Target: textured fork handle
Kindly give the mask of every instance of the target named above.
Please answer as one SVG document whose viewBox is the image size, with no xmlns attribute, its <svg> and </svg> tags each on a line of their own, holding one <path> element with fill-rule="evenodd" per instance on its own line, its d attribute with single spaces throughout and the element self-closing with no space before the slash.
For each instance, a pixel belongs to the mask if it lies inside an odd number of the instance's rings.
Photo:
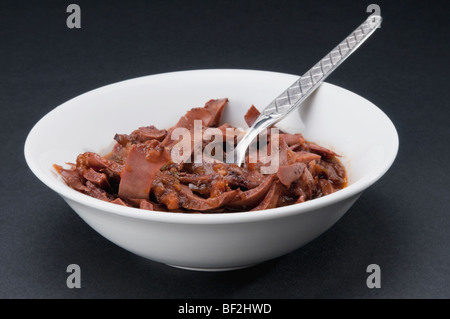
<svg viewBox="0 0 450 319">
<path fill-rule="evenodd" d="M 367 39 L 381 25 L 382 19 L 380 15 L 372 15 L 328 54 L 316 64 L 307 72 L 269 104 L 261 113 L 247 133 L 239 143 L 236 148 L 236 157 L 235 161 L 239 166 L 245 157 L 245 152 L 248 147 L 255 137 L 265 129 L 273 125 L 285 117 L 302 103 L 327 77 Z"/>
<path fill-rule="evenodd" d="M 381 16 L 370 16 L 367 20 L 354 31 L 328 54 L 301 77 L 292 85 L 268 105 L 262 112 L 263 115 L 269 115 L 275 118 L 283 117 L 292 110 L 320 85 L 325 79 L 329 75 L 347 58 L 374 32 L 381 23 Z"/>
</svg>

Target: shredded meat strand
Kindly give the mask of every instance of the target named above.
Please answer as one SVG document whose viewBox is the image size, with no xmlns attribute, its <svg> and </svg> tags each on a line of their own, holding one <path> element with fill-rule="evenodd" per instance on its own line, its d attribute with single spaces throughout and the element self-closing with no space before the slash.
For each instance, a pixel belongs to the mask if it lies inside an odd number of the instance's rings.
<svg viewBox="0 0 450 319">
<path fill-rule="evenodd" d="M 183 154 L 185 160 L 180 163 L 171 158 L 171 150 L 180 141 L 172 138 L 172 132 L 177 128 L 187 129 L 193 135 L 195 121 L 200 120 L 202 133 L 209 128 L 216 128 L 223 133 L 224 141 L 214 141 L 214 146 L 223 149 L 233 143 L 235 148 L 237 141 L 237 132 L 232 139 L 225 139 L 225 133 L 236 128 L 227 123 L 220 123 L 228 99 L 208 100 L 203 108 L 192 108 L 170 129 L 159 129 L 152 125 L 140 127 L 129 134 L 116 134 L 113 139 L 117 142 L 110 153 L 104 156 L 91 152 L 79 154 L 75 163 L 68 163 L 68 169 L 55 164 L 54 168 L 68 186 L 77 191 L 92 197 L 118 205 L 137 208 L 147 211 L 194 213 L 218 213 L 244 211 L 259 211 L 303 202 L 331 194 L 347 186 L 347 178 L 345 169 L 338 159 L 339 155 L 329 149 L 308 141 L 300 134 L 289 134 L 281 131 L 278 137 L 279 165 L 277 171 L 263 175 L 262 168 L 269 165 L 266 161 L 271 152 L 271 136 L 269 132 L 266 144 L 259 143 L 256 152 L 259 157 L 256 163 L 251 163 L 249 155 L 242 167 L 227 162 L 225 152 L 222 158 L 203 158 L 200 162 L 196 162 L 192 154 Z M 261 113 L 252 105 L 243 118 L 250 127 Z M 204 148 L 209 144 L 204 139 L 199 147 Z M 192 152 L 195 145 L 191 137 Z"/>
</svg>

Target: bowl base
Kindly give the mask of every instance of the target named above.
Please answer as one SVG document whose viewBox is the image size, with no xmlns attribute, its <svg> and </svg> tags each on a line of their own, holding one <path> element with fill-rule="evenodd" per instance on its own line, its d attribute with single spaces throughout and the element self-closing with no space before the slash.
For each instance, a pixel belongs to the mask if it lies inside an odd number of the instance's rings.
<svg viewBox="0 0 450 319">
<path fill-rule="evenodd" d="M 169 266 L 176 268 L 193 271 L 213 272 L 231 271 L 251 267 L 255 265 L 257 264 L 253 264 L 242 266 L 233 267 L 217 268 L 206 268 L 188 267 L 175 265 L 171 264 L 166 264 Z"/>
</svg>

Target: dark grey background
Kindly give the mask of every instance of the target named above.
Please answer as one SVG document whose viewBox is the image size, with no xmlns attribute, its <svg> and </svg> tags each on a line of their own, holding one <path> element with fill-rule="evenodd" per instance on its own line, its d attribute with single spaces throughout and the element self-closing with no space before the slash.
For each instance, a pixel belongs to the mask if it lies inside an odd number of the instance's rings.
<svg viewBox="0 0 450 319">
<path fill-rule="evenodd" d="M 381 29 L 327 81 L 353 91 L 378 105 L 395 122 L 400 138 L 399 154 L 392 168 L 378 183 L 366 191 L 346 215 L 330 230 L 308 245 L 284 257 L 244 270 L 222 273 L 203 273 L 180 270 L 140 258 L 113 245 L 90 228 L 53 192 L 37 180 L 25 164 L 23 146 L 27 133 L 42 116 L 63 102 L 91 89 L 130 78 L 171 71 L 212 68 L 243 68 L 301 74 L 346 36 L 368 15 L 365 11 L 369 1 L 193 1 L 0 1 L 1 172 L 0 180 L 0 297 L 5 298 L 450 298 L 450 224 L 448 199 L 449 157 L 449 7 L 445 1 L 378 1 L 384 21 Z M 82 12 L 82 29 L 71 30 L 66 27 L 66 7 L 73 2 L 80 4 Z M 66 266 L 73 263 L 80 264 L 82 272 L 82 288 L 71 290 L 66 287 Z M 366 288 L 366 266 L 373 263 L 380 264 L 382 271 L 382 289 Z"/>
</svg>

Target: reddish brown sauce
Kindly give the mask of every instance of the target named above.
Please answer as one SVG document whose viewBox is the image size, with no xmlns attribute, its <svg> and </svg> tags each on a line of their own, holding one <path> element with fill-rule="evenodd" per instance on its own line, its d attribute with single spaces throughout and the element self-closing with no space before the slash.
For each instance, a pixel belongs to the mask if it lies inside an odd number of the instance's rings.
<svg viewBox="0 0 450 319">
<path fill-rule="evenodd" d="M 290 134 L 282 132 L 278 135 L 279 166 L 274 174 L 262 174 L 261 169 L 265 164 L 258 160 L 251 164 L 248 156 L 242 167 L 226 162 L 226 156 L 212 163 L 204 160 L 200 163 L 175 162 L 171 156 L 171 149 L 180 141 L 171 139 L 171 133 L 177 128 L 185 128 L 191 132 L 194 127 L 194 120 L 201 120 L 202 130 L 209 128 L 217 128 L 223 133 L 232 126 L 225 124 L 220 125 L 220 120 L 228 99 L 209 100 L 204 107 L 191 109 L 171 129 L 159 129 L 154 126 L 142 127 L 128 134 L 115 134 L 116 143 L 111 153 L 103 157 L 95 153 L 87 152 L 79 155 L 74 164 L 69 163 L 69 169 L 54 165 L 56 170 L 68 186 L 87 195 L 120 205 L 158 211 L 194 213 L 215 213 L 237 211 L 256 211 L 299 203 L 327 195 L 345 187 L 347 183 L 346 171 L 338 159 L 339 155 L 328 149 L 305 140 L 301 134 Z M 253 105 L 244 117 L 249 127 L 260 114 Z M 260 145 L 259 149 L 267 148 L 270 144 Z M 220 147 L 226 148 L 225 141 Z M 238 140 L 234 137 L 234 147 Z"/>
</svg>

